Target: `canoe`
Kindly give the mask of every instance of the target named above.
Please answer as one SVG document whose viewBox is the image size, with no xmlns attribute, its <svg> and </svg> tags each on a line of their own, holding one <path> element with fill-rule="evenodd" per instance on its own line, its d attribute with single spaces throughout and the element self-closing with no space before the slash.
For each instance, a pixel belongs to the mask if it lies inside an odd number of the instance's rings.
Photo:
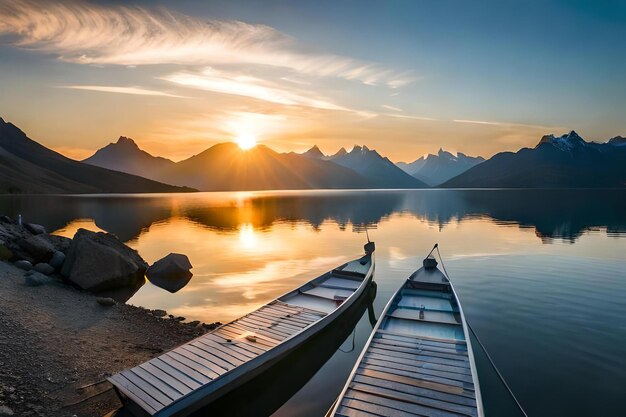
<svg viewBox="0 0 626 417">
<path fill-rule="evenodd" d="M 413 273 L 393 296 L 383 311 L 339 397 L 327 415 L 332 416 L 425 416 L 448 417 L 457 416 L 484 417 L 479 383 L 468 328 L 460 302 L 451 282 L 438 267 L 436 259 L 429 254 L 422 267 Z"/>
<path fill-rule="evenodd" d="M 368 287 L 374 272 L 374 244 L 370 241 L 365 247 L 365 255 L 335 268 L 244 316 L 225 324 L 206 334 L 138 366 L 123 371 L 108 378 L 116 390 L 125 407 L 135 416 L 184 416 L 200 409 L 269 369 L 294 350 L 338 320 Z"/>
</svg>

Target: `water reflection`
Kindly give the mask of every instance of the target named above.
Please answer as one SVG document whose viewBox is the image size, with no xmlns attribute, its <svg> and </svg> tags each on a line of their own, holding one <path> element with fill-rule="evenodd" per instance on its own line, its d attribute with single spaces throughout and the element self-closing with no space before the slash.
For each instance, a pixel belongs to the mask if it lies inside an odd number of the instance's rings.
<svg viewBox="0 0 626 417">
<path fill-rule="evenodd" d="M 78 219 L 93 219 L 96 226 L 115 234 L 125 241 L 134 240 L 153 225 L 175 218 L 183 218 L 209 229 L 222 232 L 236 231 L 265 230 L 278 223 L 306 223 L 316 230 L 329 220 L 337 224 L 341 230 L 351 227 L 374 226 L 395 213 L 407 213 L 442 228 L 459 221 L 484 217 L 502 225 L 511 224 L 535 229 L 536 234 L 546 242 L 558 238 L 573 242 L 585 232 L 601 228 L 611 235 L 626 233 L 623 214 L 626 210 L 626 192 L 621 190 L 430 190 L 396 191 L 375 190 L 371 191 L 341 191 L 250 193 L 205 193 L 185 195 L 97 196 L 0 196 L 0 212 L 15 215 L 21 212 L 26 218 L 45 224 L 52 230 L 62 229 Z"/>
</svg>

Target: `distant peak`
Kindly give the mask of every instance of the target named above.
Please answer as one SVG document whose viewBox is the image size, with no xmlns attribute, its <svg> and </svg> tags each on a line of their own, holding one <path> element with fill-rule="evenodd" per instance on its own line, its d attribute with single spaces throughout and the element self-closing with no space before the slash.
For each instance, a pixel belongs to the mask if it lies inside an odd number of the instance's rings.
<svg viewBox="0 0 626 417">
<path fill-rule="evenodd" d="M 542 137 L 537 146 L 544 144 L 550 144 L 561 150 L 570 150 L 578 146 L 583 146 L 588 143 L 573 130 L 567 134 L 557 137 L 553 134 L 545 135 Z"/>
<path fill-rule="evenodd" d="M 313 145 L 310 149 L 303 153 L 302 155 L 309 157 L 316 158 L 324 158 L 325 156 L 321 151 L 317 145 Z"/>
<path fill-rule="evenodd" d="M 6 123 L 2 117 L 0 117 L 0 123 Z"/>
<path fill-rule="evenodd" d="M 340 157 L 347 154 L 348 153 L 346 149 L 343 147 L 342 147 L 330 158 L 333 158 Z"/>
<path fill-rule="evenodd" d="M 124 136 L 120 136 L 117 141 L 116 144 L 121 145 L 137 147 L 138 149 L 138 146 L 134 140 L 130 138 Z"/>
<path fill-rule="evenodd" d="M 612 145 L 619 146 L 626 145 L 626 137 L 618 136 L 612 137 L 614 138 L 609 139 L 608 143 Z"/>
</svg>

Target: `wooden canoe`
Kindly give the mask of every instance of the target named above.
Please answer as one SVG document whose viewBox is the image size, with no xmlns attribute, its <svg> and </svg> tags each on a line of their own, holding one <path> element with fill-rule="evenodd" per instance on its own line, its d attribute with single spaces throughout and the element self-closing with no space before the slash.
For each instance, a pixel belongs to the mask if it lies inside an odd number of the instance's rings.
<svg viewBox="0 0 626 417">
<path fill-rule="evenodd" d="M 346 384 L 327 416 L 387 416 L 484 417 L 479 383 L 467 325 L 461 305 L 451 282 L 437 266 L 437 261 L 430 255 L 423 261 L 423 267 L 413 273 L 391 299 L 383 311 Z"/>
<path fill-rule="evenodd" d="M 200 409 L 270 368 L 295 349 L 339 319 L 368 287 L 374 273 L 374 243 L 367 243 L 365 255 L 332 270 L 291 291 L 250 313 L 134 368 L 125 370 L 108 378 L 113 385 L 126 408 L 136 416 L 184 416 Z"/>
</svg>

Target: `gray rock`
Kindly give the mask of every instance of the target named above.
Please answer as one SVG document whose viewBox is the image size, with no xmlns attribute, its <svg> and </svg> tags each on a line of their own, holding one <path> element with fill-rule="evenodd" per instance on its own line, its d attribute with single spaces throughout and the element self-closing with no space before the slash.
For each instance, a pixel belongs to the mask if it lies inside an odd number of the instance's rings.
<svg viewBox="0 0 626 417">
<path fill-rule="evenodd" d="M 29 271 L 25 276 L 25 284 L 28 286 L 33 286 L 31 287 L 39 286 L 43 285 L 49 282 L 50 282 L 50 278 L 38 272 L 34 271 Z"/>
<path fill-rule="evenodd" d="M 12 251 L 2 242 L 0 242 L 0 260 L 5 261 L 11 260 L 10 259 L 14 256 Z"/>
<path fill-rule="evenodd" d="M 25 222 L 24 227 L 33 234 L 35 235 L 44 234 L 46 233 L 46 229 L 42 226 L 37 224 L 30 223 L 26 223 Z"/>
<path fill-rule="evenodd" d="M 113 298 L 107 297 L 97 297 L 96 299 L 97 303 L 103 306 L 112 306 L 116 304 L 116 302 Z"/>
<path fill-rule="evenodd" d="M 185 286 L 190 280 L 193 275 L 190 271 L 192 266 L 187 256 L 182 254 L 171 253 L 159 260 L 149 267 L 146 273 L 148 280 L 155 285 L 172 293 L 176 292 Z"/>
<path fill-rule="evenodd" d="M 0 223 L 13 223 L 13 220 L 9 217 L 5 215 L 1 215 L 3 216 L 0 216 Z"/>
<path fill-rule="evenodd" d="M 143 281 L 147 265 L 137 252 L 126 246 L 113 235 L 101 232 L 97 233 L 80 228 L 75 235 L 60 272 L 70 281 L 83 289 L 96 292 L 118 288 L 136 286 Z"/>
<path fill-rule="evenodd" d="M 156 310 L 152 310 L 152 315 L 153 315 L 157 317 L 163 317 L 167 315 L 167 312 L 164 310 L 158 309 L 154 309 Z"/>
<path fill-rule="evenodd" d="M 43 235 L 39 235 L 35 236 L 31 236 L 25 239 L 21 239 L 18 243 L 19 246 L 30 255 L 38 262 L 47 262 L 51 258 L 55 251 L 55 249 L 51 242 Z"/>
<path fill-rule="evenodd" d="M 14 264 L 16 267 L 25 271 L 30 271 L 33 267 L 33 266 L 30 261 L 24 260 L 19 260 L 14 263 Z"/>
<path fill-rule="evenodd" d="M 35 265 L 34 266 L 34 270 L 43 274 L 47 275 L 51 275 L 55 270 L 52 266 L 46 263 L 39 263 Z"/>
<path fill-rule="evenodd" d="M 66 258 L 66 256 L 63 252 L 59 251 L 56 251 L 52 256 L 49 262 L 48 262 L 50 266 L 51 266 L 57 271 L 61 269 Z"/>
<path fill-rule="evenodd" d="M 13 410 L 7 406 L 3 405 L 0 405 L 0 416 L 13 416 L 14 414 Z"/>
</svg>

